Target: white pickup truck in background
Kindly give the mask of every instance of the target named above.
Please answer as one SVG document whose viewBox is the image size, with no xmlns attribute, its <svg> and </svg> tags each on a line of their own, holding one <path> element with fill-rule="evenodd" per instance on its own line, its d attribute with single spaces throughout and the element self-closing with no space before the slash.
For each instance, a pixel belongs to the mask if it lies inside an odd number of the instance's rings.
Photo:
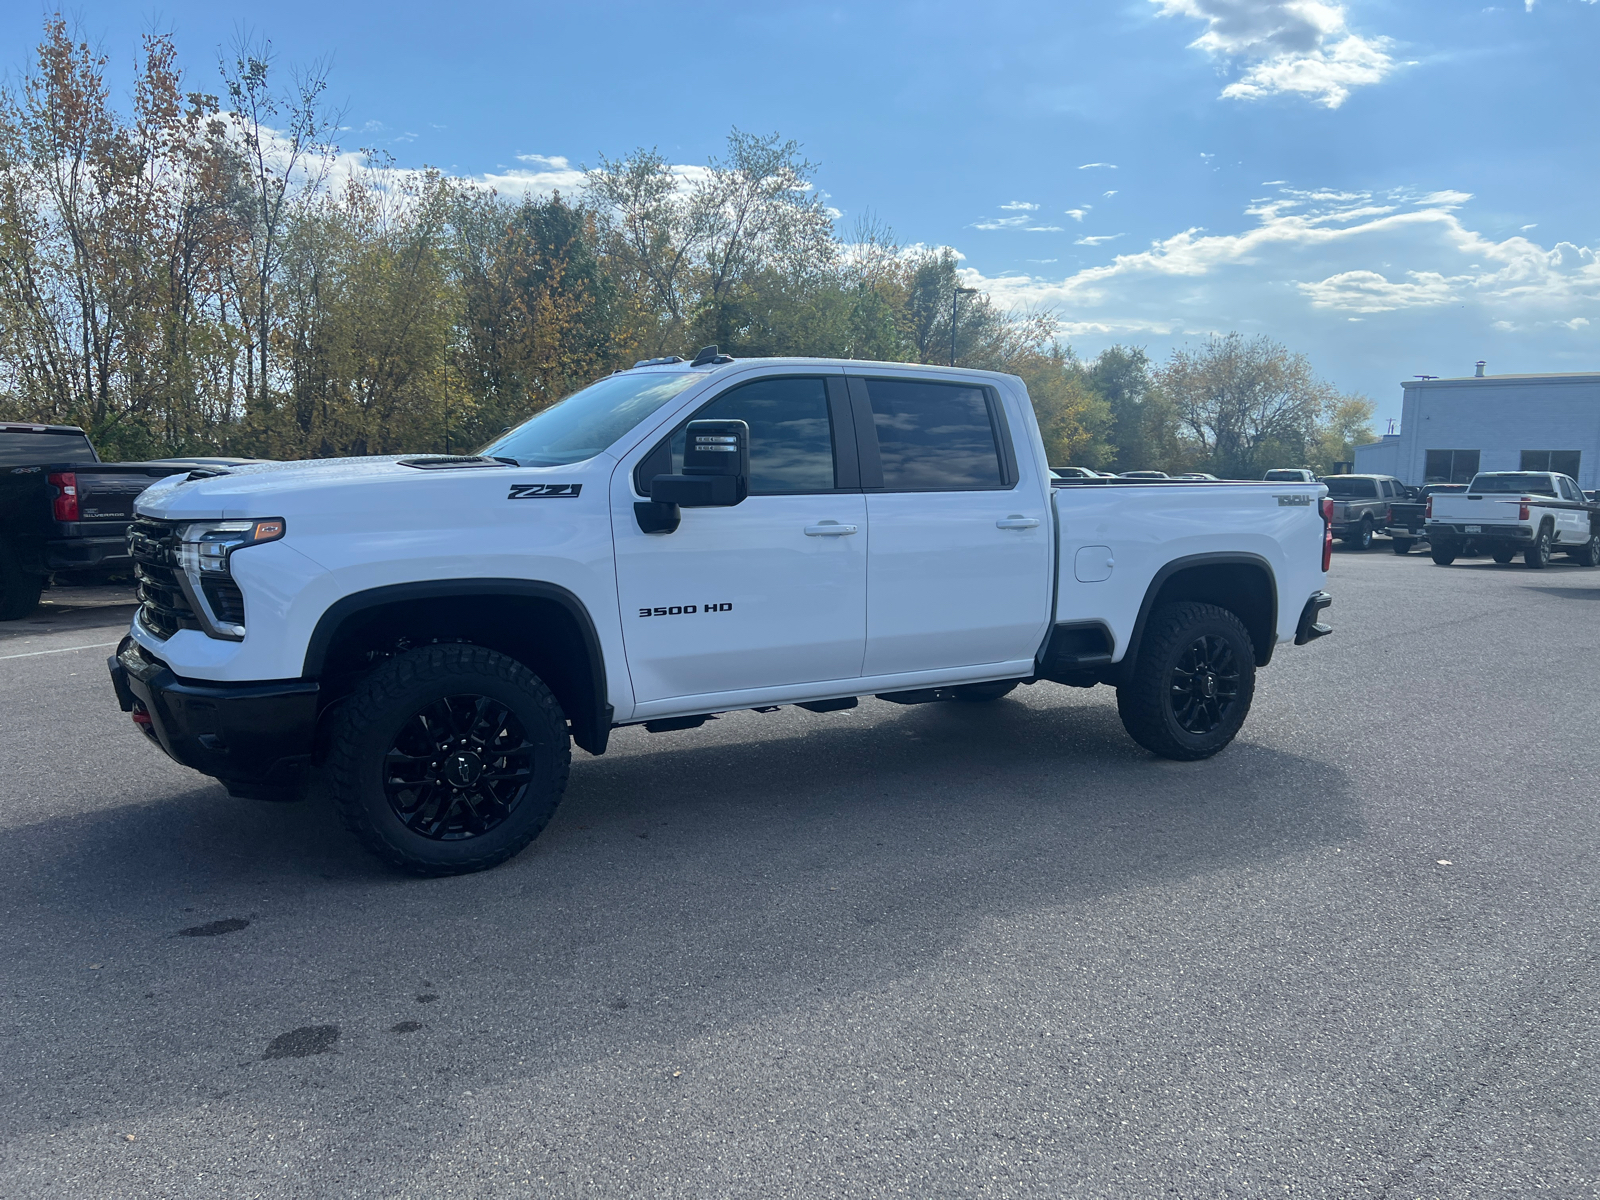
<svg viewBox="0 0 1600 1200">
<path fill-rule="evenodd" d="M 1436 493 L 1428 497 L 1424 528 L 1435 564 L 1450 565 L 1470 541 L 1481 554 L 1486 549 L 1497 563 L 1509 564 L 1520 551 L 1527 566 L 1538 569 L 1546 568 L 1555 552 L 1563 552 L 1582 566 L 1600 566 L 1600 539 L 1592 525 L 1595 515 L 1585 508 L 1589 500 L 1570 477 L 1555 472 L 1483 472 L 1475 476 L 1464 493 Z"/>
<path fill-rule="evenodd" d="M 1202 759 L 1229 744 L 1250 710 L 1256 673 L 1281 645 L 1319 638 L 1331 541 L 1322 484 L 1052 480 L 1029 397 L 1015 376 L 922 366 L 800 359 L 734 361 L 708 347 L 693 363 L 657 359 L 598 381 L 504 435 L 479 456 L 383 458 L 269 465 L 175 477 L 143 493 L 131 538 L 142 603 L 110 667 L 120 703 L 166 753 L 245 796 L 293 796 L 311 771 L 323 773 L 349 827 L 383 860 L 426 875 L 482 869 L 515 854 L 541 830 L 563 793 L 571 741 L 598 755 L 616 726 L 689 729 L 724 711 L 796 705 L 818 712 L 852 708 L 863 694 L 899 703 L 996 701 L 1021 684 L 1114 685 L 1126 730 L 1150 751 L 1175 759 Z"/>
</svg>

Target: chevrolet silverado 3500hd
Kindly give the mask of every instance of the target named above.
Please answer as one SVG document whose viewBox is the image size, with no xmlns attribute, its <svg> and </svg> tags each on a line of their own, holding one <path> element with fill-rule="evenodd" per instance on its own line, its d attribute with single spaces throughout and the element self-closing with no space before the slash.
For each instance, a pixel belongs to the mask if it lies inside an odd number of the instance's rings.
<svg viewBox="0 0 1600 1200">
<path fill-rule="evenodd" d="M 729 710 L 795 705 L 822 712 L 853 707 L 863 694 L 901 703 L 994 701 L 1020 684 L 1115 685 L 1124 726 L 1139 744 L 1170 759 L 1204 759 L 1233 739 L 1251 706 L 1256 671 L 1281 644 L 1319 638 L 1331 539 L 1322 484 L 1052 480 L 1031 404 L 1019 378 L 971 370 L 809 359 L 732 360 L 710 348 L 691 362 L 654 360 L 600 380 L 502 436 L 479 456 L 375 458 L 254 466 L 158 483 L 140 497 L 131 540 L 143 601 L 110 667 L 120 703 L 166 753 L 245 796 L 292 796 L 310 771 L 323 772 L 347 825 L 383 860 L 426 875 L 484 869 L 520 851 L 546 824 L 565 787 L 571 742 L 598 755 L 616 726 L 683 730 Z"/>
</svg>

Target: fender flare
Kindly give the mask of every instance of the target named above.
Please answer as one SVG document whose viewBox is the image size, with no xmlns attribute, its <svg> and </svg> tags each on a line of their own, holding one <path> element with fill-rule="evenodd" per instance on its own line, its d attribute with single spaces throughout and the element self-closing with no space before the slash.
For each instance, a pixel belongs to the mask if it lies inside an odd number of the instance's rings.
<svg viewBox="0 0 1600 1200">
<path fill-rule="evenodd" d="M 574 726 L 574 740 L 591 754 L 604 753 L 615 711 L 609 702 L 603 649 L 592 617 L 577 596 L 565 588 L 541 581 L 493 577 L 426 580 L 382 586 L 348 594 L 331 604 L 319 618 L 307 645 L 301 678 L 317 679 L 322 672 L 336 632 L 347 619 L 363 611 L 405 601 L 494 596 L 555 601 L 572 617 L 582 639 L 589 670 L 589 681 L 593 703 L 588 712 L 568 714 Z"/>
</svg>

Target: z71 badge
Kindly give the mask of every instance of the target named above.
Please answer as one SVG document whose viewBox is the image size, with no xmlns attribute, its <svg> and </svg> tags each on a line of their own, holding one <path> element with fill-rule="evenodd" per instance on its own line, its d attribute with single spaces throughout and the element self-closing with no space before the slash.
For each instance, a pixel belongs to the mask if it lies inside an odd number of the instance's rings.
<svg viewBox="0 0 1600 1200">
<path fill-rule="evenodd" d="M 515 484 L 510 487 L 507 499 L 560 498 L 575 498 L 580 496 L 582 484 Z"/>
</svg>

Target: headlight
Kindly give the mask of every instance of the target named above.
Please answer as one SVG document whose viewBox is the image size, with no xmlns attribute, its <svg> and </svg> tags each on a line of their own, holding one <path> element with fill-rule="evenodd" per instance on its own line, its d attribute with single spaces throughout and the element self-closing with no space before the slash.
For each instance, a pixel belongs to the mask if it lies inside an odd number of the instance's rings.
<svg viewBox="0 0 1600 1200">
<path fill-rule="evenodd" d="M 280 518 L 193 522 L 183 529 L 179 551 L 179 561 L 192 605 L 209 636 L 230 640 L 242 640 L 246 633 L 243 597 L 238 585 L 232 580 L 230 563 L 233 553 L 248 547 L 280 539 L 284 536 L 285 522 Z"/>
</svg>

